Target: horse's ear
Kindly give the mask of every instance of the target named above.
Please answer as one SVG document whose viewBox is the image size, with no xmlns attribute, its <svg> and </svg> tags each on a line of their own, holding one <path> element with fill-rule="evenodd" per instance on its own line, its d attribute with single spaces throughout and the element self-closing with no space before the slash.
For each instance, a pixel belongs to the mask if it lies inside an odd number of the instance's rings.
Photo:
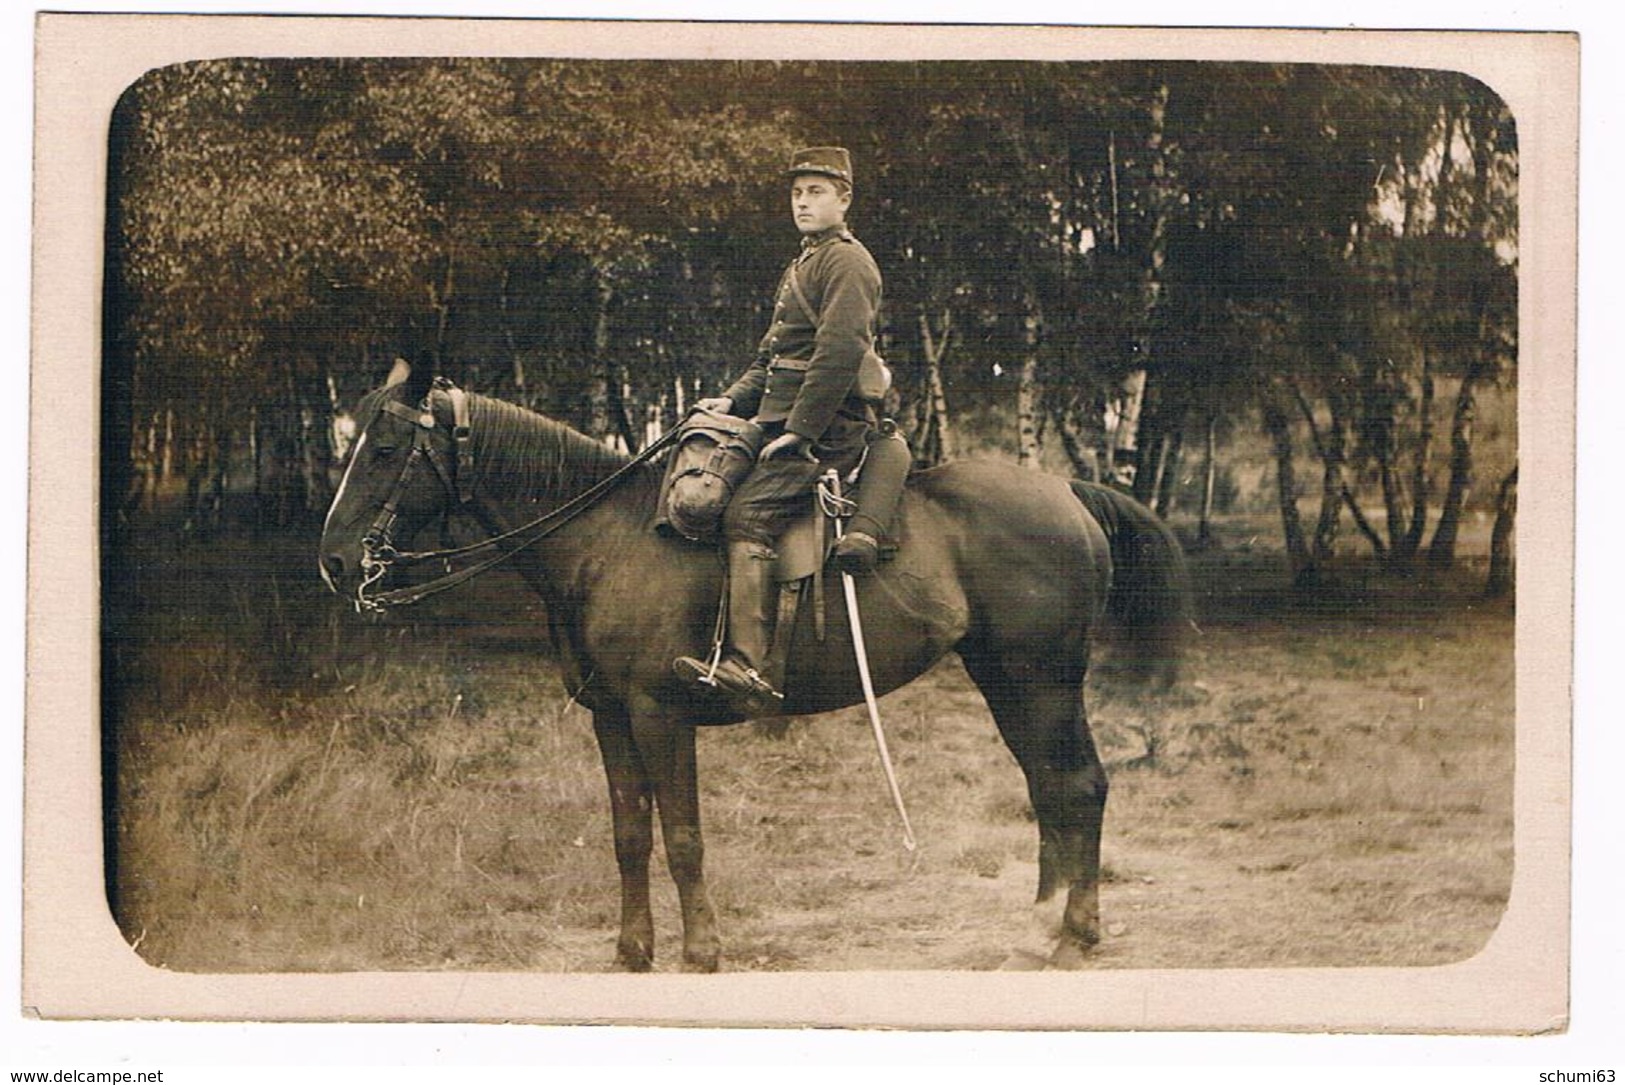
<svg viewBox="0 0 1625 1085">
<path fill-rule="evenodd" d="M 397 356 L 384 386 L 386 388 L 392 388 L 404 383 L 410 377 L 412 370 L 410 363 L 403 358 Z"/>
<path fill-rule="evenodd" d="M 405 399 L 409 402 L 417 402 L 427 395 L 433 380 L 433 370 L 423 366 L 414 368 L 406 359 L 397 356 L 384 386 L 385 390 L 403 389 Z"/>
</svg>

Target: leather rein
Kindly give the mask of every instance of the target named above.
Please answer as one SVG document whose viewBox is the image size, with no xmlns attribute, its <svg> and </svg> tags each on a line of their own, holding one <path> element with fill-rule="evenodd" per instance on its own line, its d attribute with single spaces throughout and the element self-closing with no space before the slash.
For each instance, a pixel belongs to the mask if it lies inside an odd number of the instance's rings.
<svg viewBox="0 0 1625 1085">
<path fill-rule="evenodd" d="M 393 545 L 392 534 L 398 515 L 398 505 L 419 462 L 428 462 L 457 509 L 468 505 L 473 495 L 473 461 L 467 393 L 444 377 L 438 379 L 416 410 L 394 400 L 387 400 L 379 409 L 416 426 L 410 452 L 388 497 L 361 542 L 363 577 L 353 601 L 357 612 L 381 613 L 392 606 L 408 605 L 465 583 L 558 530 L 598 502 L 628 476 L 676 440 L 680 428 L 673 427 L 607 478 L 555 509 L 520 526 L 464 546 L 425 551 L 400 551 Z M 371 594 L 367 591 L 393 567 L 407 567 L 430 562 L 444 562 L 449 572 L 422 584 Z M 450 401 L 452 411 L 451 438 L 455 454 L 450 463 L 433 439 L 441 426 L 435 410 L 437 394 Z M 495 549 L 499 552 L 463 569 L 451 571 L 451 560 Z"/>
</svg>

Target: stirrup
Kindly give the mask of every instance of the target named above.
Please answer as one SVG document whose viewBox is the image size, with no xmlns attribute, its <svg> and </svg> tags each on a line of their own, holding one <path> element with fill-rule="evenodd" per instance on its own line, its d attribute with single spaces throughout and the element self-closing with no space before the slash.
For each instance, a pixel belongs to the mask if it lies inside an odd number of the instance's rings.
<svg viewBox="0 0 1625 1085">
<path fill-rule="evenodd" d="M 755 669 L 740 663 L 736 658 L 726 657 L 717 664 L 687 656 L 674 660 L 673 669 L 678 676 L 692 683 L 709 687 L 722 694 L 744 698 L 767 707 L 783 701 L 784 695 L 769 682 Z"/>
<path fill-rule="evenodd" d="M 717 663 L 714 659 L 709 661 L 690 656 L 682 656 L 674 660 L 672 665 L 673 671 L 679 678 L 690 683 L 715 688 L 721 688 L 715 677 Z"/>
</svg>

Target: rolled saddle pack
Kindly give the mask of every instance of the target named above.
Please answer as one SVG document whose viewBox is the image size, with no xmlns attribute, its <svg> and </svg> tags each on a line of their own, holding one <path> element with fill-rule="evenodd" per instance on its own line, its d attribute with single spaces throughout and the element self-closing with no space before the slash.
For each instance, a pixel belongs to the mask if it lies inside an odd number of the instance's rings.
<svg viewBox="0 0 1625 1085">
<path fill-rule="evenodd" d="M 676 446 L 670 457 L 662 491 L 660 525 L 692 541 L 715 541 L 724 511 L 739 484 L 752 470 L 763 439 L 763 428 L 747 419 L 696 408 L 682 424 Z"/>
<path fill-rule="evenodd" d="M 895 527 L 895 517 L 913 462 L 911 449 L 893 421 L 883 421 L 870 442 L 859 472 L 854 500 L 854 509 L 847 529 L 868 533 L 882 544 L 883 551 L 896 549 L 891 537 Z"/>
</svg>

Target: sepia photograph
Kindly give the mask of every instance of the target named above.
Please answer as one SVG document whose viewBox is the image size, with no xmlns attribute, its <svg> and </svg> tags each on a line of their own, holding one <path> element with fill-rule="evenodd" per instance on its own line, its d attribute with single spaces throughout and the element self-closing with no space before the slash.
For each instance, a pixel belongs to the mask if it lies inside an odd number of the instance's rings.
<svg viewBox="0 0 1625 1085">
<path fill-rule="evenodd" d="M 34 549 L 24 901 L 28 999 L 46 1015 L 1097 1029 L 1139 1027 L 1509 1033 L 1562 1029 L 1567 1013 L 1577 40 L 1564 34 L 1412 34 L 807 26 L 55 15 L 40 19 L 40 239 L 69 260 L 38 286 L 34 403 L 87 422 L 63 457 L 36 431 L 34 496 L 59 485 L 75 512 L 30 520 Z M 38 593 L 72 575 L 76 595 L 46 616 Z"/>
</svg>

